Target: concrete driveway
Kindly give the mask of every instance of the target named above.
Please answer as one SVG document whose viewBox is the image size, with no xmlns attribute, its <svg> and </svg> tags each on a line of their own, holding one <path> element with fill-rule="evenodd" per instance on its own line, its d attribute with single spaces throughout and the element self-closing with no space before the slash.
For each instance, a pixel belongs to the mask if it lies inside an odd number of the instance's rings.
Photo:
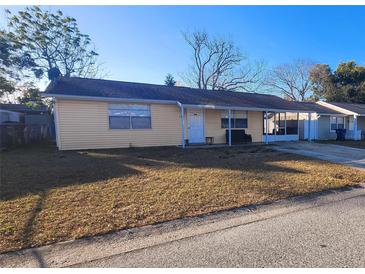
<svg viewBox="0 0 365 274">
<path fill-rule="evenodd" d="M 365 149 L 353 148 L 339 145 L 327 144 L 320 144 L 312 142 L 281 142 L 279 143 L 275 143 L 274 149 L 285 152 L 293 153 L 297 154 L 316 158 L 333 162 L 342 164 L 361 169 L 365 169 Z"/>
<path fill-rule="evenodd" d="M 365 267 L 365 188 L 351 190 L 327 192 L 323 195 L 312 195 L 285 200 L 266 205 L 249 207 L 210 215 L 198 218 L 190 218 L 89 238 L 18 252 L 0 255 L 0 267 L 63 267 L 67 266 L 78 267 Z"/>
</svg>

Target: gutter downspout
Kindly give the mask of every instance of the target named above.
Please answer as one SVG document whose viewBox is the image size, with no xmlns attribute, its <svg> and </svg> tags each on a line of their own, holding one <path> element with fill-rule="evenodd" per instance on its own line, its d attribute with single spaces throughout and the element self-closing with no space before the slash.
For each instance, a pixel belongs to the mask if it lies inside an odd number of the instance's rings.
<svg viewBox="0 0 365 274">
<path fill-rule="evenodd" d="M 181 114 L 181 119 L 182 135 L 182 147 L 184 150 L 185 146 L 185 124 L 184 113 L 184 109 L 183 104 L 178 101 L 177 100 L 177 104 L 180 108 Z"/>
</svg>

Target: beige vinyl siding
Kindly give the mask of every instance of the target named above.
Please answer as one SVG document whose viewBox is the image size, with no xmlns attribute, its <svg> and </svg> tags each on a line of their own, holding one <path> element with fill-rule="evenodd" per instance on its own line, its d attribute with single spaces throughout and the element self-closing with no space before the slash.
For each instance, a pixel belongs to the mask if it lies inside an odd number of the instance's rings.
<svg viewBox="0 0 365 274">
<path fill-rule="evenodd" d="M 214 137 L 214 142 L 218 144 L 226 142 L 225 137 L 225 133 L 226 129 L 221 129 L 221 110 L 211 110 L 207 109 L 209 110 L 205 110 L 205 137 Z M 246 134 L 251 134 L 253 142 L 262 142 L 263 122 L 263 116 L 262 112 L 248 111 L 248 127 L 246 130 L 245 128 Z"/>
<path fill-rule="evenodd" d="M 151 129 L 109 129 L 108 102 L 88 101 L 64 100 L 57 100 L 56 104 L 59 135 L 59 149 L 64 150 L 80 149 L 111 148 L 140 147 L 145 146 L 168 146 L 181 144 L 181 122 L 179 108 L 174 105 L 150 104 L 151 112 Z"/>
</svg>

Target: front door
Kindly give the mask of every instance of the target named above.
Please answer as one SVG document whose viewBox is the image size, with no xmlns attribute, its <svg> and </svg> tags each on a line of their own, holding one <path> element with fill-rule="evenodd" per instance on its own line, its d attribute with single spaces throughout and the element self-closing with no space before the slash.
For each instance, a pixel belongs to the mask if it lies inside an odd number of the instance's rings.
<svg viewBox="0 0 365 274">
<path fill-rule="evenodd" d="M 188 135 L 189 143 L 204 143 L 204 123 L 203 110 L 201 109 L 188 109 L 187 113 L 188 131 Z"/>
</svg>

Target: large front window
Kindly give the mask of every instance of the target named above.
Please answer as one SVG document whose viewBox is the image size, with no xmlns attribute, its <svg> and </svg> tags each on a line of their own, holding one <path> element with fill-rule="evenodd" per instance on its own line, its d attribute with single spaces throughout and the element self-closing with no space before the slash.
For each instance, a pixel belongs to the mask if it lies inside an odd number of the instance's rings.
<svg viewBox="0 0 365 274">
<path fill-rule="evenodd" d="M 247 111 L 231 111 L 231 128 L 247 128 L 248 126 Z M 228 116 L 228 111 L 222 111 L 221 116 L 221 128 L 227 128 L 229 127 Z"/>
<path fill-rule="evenodd" d="M 109 129 L 151 129 L 151 114 L 149 105 L 144 105 L 122 104 L 109 104 L 108 112 L 109 114 Z"/>
<path fill-rule="evenodd" d="M 333 116 L 331 117 L 330 118 L 330 131 L 333 132 L 337 130 L 338 129 L 344 129 L 345 127 L 344 121 L 344 117 L 337 117 Z"/>
</svg>

